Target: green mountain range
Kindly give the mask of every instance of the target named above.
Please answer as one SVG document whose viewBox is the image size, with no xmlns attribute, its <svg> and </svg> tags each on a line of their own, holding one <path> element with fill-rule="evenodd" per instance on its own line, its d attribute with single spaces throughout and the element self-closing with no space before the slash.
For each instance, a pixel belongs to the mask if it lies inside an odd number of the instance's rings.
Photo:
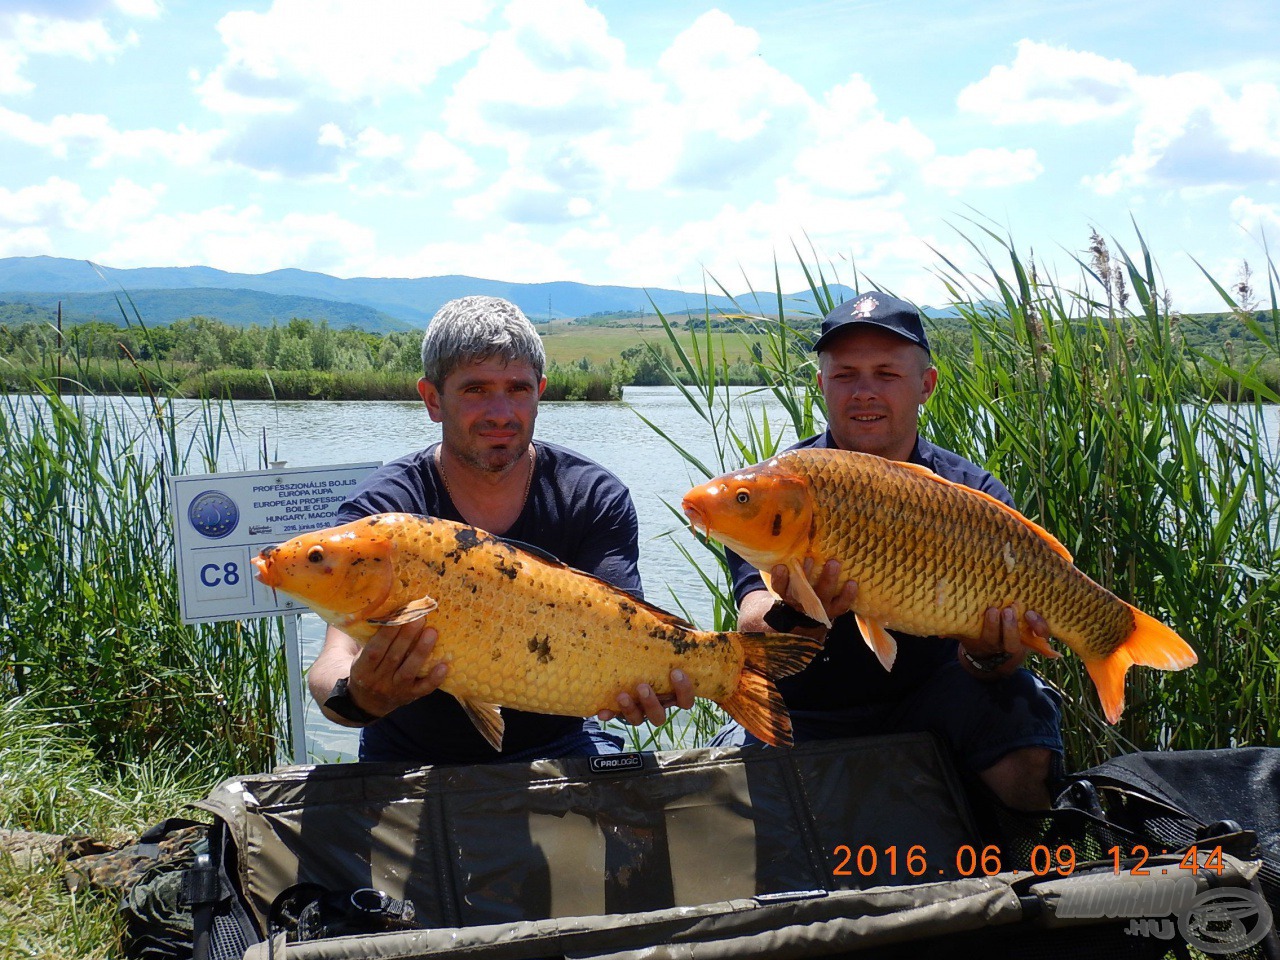
<svg viewBox="0 0 1280 960">
<path fill-rule="evenodd" d="M 257 275 L 230 273 L 203 266 L 123 269 L 98 268 L 86 261 L 41 256 L 0 258 L 0 301 L 48 308 L 62 301 L 65 321 L 76 322 L 91 319 L 122 322 L 117 296 L 133 316 L 124 295 L 126 291 L 146 322 L 166 323 L 194 315 L 212 316 L 232 325 L 285 321 L 295 316 L 328 320 L 333 327 L 352 325 L 377 332 L 422 327 L 446 301 L 462 296 L 477 294 L 499 296 L 514 302 L 534 321 L 627 311 L 653 312 L 654 304 L 665 313 L 734 309 L 733 299 L 668 289 L 592 285 L 570 282 L 518 283 L 454 275 L 411 279 L 383 278 L 339 278 L 290 268 Z M 735 298 L 744 309 L 769 313 L 776 307 L 775 293 L 748 293 Z M 786 296 L 788 311 L 813 311 L 813 296 L 807 291 Z M 844 285 L 832 285 L 832 293 L 840 300 L 855 293 Z"/>
</svg>

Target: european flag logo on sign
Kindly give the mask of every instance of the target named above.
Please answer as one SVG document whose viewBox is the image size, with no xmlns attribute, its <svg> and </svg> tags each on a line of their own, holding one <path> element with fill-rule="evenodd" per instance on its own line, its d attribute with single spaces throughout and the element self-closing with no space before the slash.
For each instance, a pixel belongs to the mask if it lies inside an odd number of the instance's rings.
<svg viewBox="0 0 1280 960">
<path fill-rule="evenodd" d="M 210 539 L 222 539 L 229 535 L 237 526 L 239 519 L 239 510 L 234 500 L 220 491 L 208 490 L 197 495 L 190 503 L 187 513 L 189 521 L 194 529 L 203 536 Z"/>
</svg>

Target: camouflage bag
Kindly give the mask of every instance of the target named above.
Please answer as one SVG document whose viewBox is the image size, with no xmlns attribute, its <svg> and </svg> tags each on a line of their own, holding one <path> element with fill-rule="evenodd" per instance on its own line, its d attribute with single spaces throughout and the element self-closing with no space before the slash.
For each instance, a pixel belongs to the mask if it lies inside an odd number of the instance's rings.
<svg viewBox="0 0 1280 960">
<path fill-rule="evenodd" d="M 184 894 L 188 884 L 188 872 L 200 855 L 208 853 L 208 825 L 180 818 L 169 818 L 151 827 L 134 843 L 117 849 L 69 860 L 64 867 L 65 882 L 70 890 L 95 889 L 120 897 L 119 911 L 126 924 L 123 948 L 126 957 L 142 960 L 167 960 L 192 957 L 193 933 L 191 902 Z"/>
</svg>

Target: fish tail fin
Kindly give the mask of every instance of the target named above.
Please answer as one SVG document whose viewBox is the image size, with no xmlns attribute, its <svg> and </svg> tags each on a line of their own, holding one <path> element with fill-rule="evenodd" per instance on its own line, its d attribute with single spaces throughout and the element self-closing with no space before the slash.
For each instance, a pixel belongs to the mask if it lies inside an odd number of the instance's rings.
<svg viewBox="0 0 1280 960">
<path fill-rule="evenodd" d="M 1129 607 L 1135 618 L 1135 628 L 1120 646 L 1107 657 L 1086 661 L 1086 667 L 1096 687 L 1107 721 L 1114 724 L 1119 720 L 1124 704 L 1124 680 L 1130 666 L 1137 664 L 1170 671 L 1180 670 L 1195 664 L 1198 658 L 1194 650 L 1172 629 L 1135 607 Z"/>
<path fill-rule="evenodd" d="M 823 641 L 792 634 L 740 633 L 734 635 L 744 650 L 745 658 L 737 687 L 731 695 L 718 703 L 731 717 L 761 741 L 774 746 L 791 746 L 792 730 L 788 710 L 773 680 L 802 671 L 822 647 Z"/>
</svg>

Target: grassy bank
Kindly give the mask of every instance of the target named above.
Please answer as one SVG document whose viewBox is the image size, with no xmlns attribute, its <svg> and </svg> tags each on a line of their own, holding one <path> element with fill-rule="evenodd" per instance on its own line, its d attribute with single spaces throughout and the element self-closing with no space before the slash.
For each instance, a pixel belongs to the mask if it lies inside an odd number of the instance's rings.
<svg viewBox="0 0 1280 960">
<path fill-rule="evenodd" d="M 60 374 L 51 366 L 17 369 L 0 367 L 0 385 L 10 392 L 26 392 L 33 381 L 60 384 L 60 392 L 66 395 L 89 394 L 146 395 L 153 391 L 157 382 L 170 382 L 169 395 L 182 398 L 226 400 L 419 401 L 416 386 L 420 373 L 390 370 L 334 371 L 306 370 L 254 370 L 223 368 L 201 371 L 192 370 L 189 365 L 165 364 L 159 378 L 154 368 L 115 361 L 88 361 Z M 548 381 L 544 399 L 550 402 L 572 400 L 608 401 L 621 399 L 623 386 L 613 368 L 567 366 L 550 363 L 546 372 Z"/>
</svg>

